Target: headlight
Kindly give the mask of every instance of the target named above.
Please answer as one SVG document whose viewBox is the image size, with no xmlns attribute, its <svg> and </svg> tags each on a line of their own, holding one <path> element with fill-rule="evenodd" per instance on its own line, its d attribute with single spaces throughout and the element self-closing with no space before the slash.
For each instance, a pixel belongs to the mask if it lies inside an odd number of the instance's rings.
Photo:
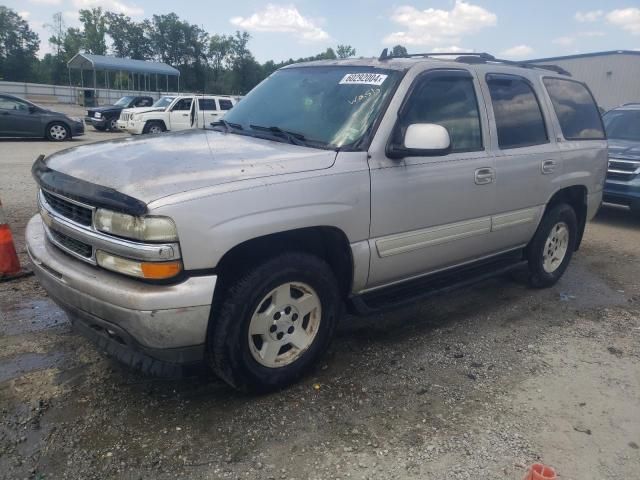
<svg viewBox="0 0 640 480">
<path fill-rule="evenodd" d="M 94 118 L 101 118 L 102 116 L 103 115 L 99 112 L 96 112 L 94 116 L 96 117 Z"/>
<path fill-rule="evenodd" d="M 70 117 L 72 121 L 79 123 L 83 123 L 83 119 L 79 117 Z"/>
<path fill-rule="evenodd" d="M 171 218 L 159 216 L 154 216 L 138 217 L 103 209 L 98 209 L 95 214 L 95 226 L 97 230 L 114 235 L 135 240 L 153 242 L 172 242 L 178 240 L 177 231 L 175 224 Z"/>
<path fill-rule="evenodd" d="M 164 262 L 142 262 L 124 258 L 98 250 L 96 252 L 96 260 L 99 265 L 106 269 L 134 277 L 157 280 L 167 279 L 175 276 L 182 271 L 182 265 L 180 261 Z"/>
</svg>

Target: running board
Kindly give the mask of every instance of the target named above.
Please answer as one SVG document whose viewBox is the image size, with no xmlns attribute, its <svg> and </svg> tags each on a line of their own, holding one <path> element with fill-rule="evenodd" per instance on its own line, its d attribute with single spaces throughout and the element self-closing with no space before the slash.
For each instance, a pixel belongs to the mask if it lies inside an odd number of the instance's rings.
<svg viewBox="0 0 640 480">
<path fill-rule="evenodd" d="M 443 272 L 438 273 L 359 295 L 355 295 L 349 299 L 349 311 L 357 315 L 369 315 L 387 310 L 406 306 L 433 296 L 446 293 L 475 284 L 525 266 L 528 262 L 522 259 L 522 251 L 504 256 Z"/>
</svg>

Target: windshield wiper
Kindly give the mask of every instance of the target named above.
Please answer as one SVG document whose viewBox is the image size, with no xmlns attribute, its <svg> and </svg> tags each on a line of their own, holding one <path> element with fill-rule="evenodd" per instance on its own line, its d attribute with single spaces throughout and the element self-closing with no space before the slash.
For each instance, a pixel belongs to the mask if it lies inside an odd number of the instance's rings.
<svg viewBox="0 0 640 480">
<path fill-rule="evenodd" d="M 251 124 L 249 128 L 256 130 L 270 132 L 275 135 L 279 135 L 285 138 L 289 143 L 300 146 L 307 146 L 306 140 L 304 135 L 299 133 L 284 130 L 277 126 L 272 126 L 268 127 L 257 125 Z"/>
<path fill-rule="evenodd" d="M 209 124 L 213 127 L 221 126 L 225 127 L 225 131 L 228 133 L 234 129 L 240 130 L 244 130 L 243 129 L 242 125 L 236 123 L 232 123 L 227 121 L 223 119 L 220 119 L 216 121 Z"/>
</svg>

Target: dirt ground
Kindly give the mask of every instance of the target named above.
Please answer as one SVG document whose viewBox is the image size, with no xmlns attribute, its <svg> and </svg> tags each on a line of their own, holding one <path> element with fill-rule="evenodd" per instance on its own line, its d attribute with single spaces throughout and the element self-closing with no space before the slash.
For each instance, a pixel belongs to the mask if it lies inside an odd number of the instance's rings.
<svg viewBox="0 0 640 480">
<path fill-rule="evenodd" d="M 197 478 L 206 479 L 522 479 L 526 466 L 537 460 L 555 466 L 563 480 L 639 479 L 640 472 L 640 221 L 623 208 L 604 207 L 587 229 L 584 242 L 564 278 L 551 290 L 530 290 L 519 275 L 501 278 L 387 314 L 363 318 L 345 317 L 328 355 L 315 371 L 298 384 L 282 392 L 261 396 L 241 396 L 213 377 L 201 376 L 179 380 L 147 378 L 104 357 L 87 341 L 73 332 L 66 317 L 49 299 L 33 277 L 0 285 L 0 478 L 13 479 Z M 0 195 L 24 261 L 23 230 L 28 219 L 35 211 L 35 186 L 30 176 L 30 165 L 38 154 L 115 136 L 91 131 L 86 137 L 62 145 L 39 141 L 0 141 Z"/>
</svg>

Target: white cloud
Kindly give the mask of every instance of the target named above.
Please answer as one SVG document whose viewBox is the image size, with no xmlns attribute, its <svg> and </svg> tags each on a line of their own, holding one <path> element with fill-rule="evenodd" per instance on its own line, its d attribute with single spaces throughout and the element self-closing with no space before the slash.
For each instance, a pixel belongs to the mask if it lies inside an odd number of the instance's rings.
<svg viewBox="0 0 640 480">
<path fill-rule="evenodd" d="M 392 33 L 383 39 L 383 43 L 388 44 L 419 45 L 433 46 L 438 45 L 456 43 L 465 35 L 475 33 L 484 28 L 497 25 L 497 15 L 479 6 L 468 3 L 463 0 L 457 0 L 451 10 L 443 10 L 431 8 L 424 10 L 419 10 L 412 6 L 402 6 L 395 8 L 390 20 L 402 26 L 405 30 Z"/>
<path fill-rule="evenodd" d="M 510 58 L 524 58 L 531 55 L 534 51 L 533 48 L 527 45 L 518 45 L 507 49 L 501 52 L 502 56 Z"/>
<path fill-rule="evenodd" d="M 583 23 L 587 23 L 594 22 L 604 15 L 604 12 L 601 10 L 596 10 L 592 11 L 583 12 L 577 11 L 574 17 L 576 21 Z"/>
<path fill-rule="evenodd" d="M 330 39 L 329 34 L 321 28 L 311 19 L 302 15 L 295 6 L 291 5 L 279 6 L 281 5 L 268 4 L 265 9 L 248 17 L 234 17 L 230 19 L 231 24 L 249 31 L 290 33 L 306 41 L 321 41 Z"/>
<path fill-rule="evenodd" d="M 120 13 L 130 16 L 142 16 L 144 13 L 144 9 L 135 5 L 130 5 L 118 0 L 73 0 L 73 5 L 79 9 L 87 9 L 100 7 L 104 10 Z M 50 0 L 43 0 L 46 1 L 52 1 Z M 41 2 L 42 0 L 36 0 Z"/>
<path fill-rule="evenodd" d="M 17 13 L 23 20 L 28 20 L 31 14 L 32 13 L 28 11 L 22 11 Z"/>
<path fill-rule="evenodd" d="M 453 45 L 455 46 L 443 47 L 435 47 L 431 50 L 435 53 L 454 53 L 471 52 L 475 52 L 475 50 L 473 49 L 465 48 L 457 46 Z"/>
<path fill-rule="evenodd" d="M 621 28 L 629 32 L 634 35 L 640 35 L 640 8 L 627 8 L 623 9 L 617 9 L 610 12 L 606 15 L 606 18 L 609 23 L 613 25 Z"/>
</svg>

